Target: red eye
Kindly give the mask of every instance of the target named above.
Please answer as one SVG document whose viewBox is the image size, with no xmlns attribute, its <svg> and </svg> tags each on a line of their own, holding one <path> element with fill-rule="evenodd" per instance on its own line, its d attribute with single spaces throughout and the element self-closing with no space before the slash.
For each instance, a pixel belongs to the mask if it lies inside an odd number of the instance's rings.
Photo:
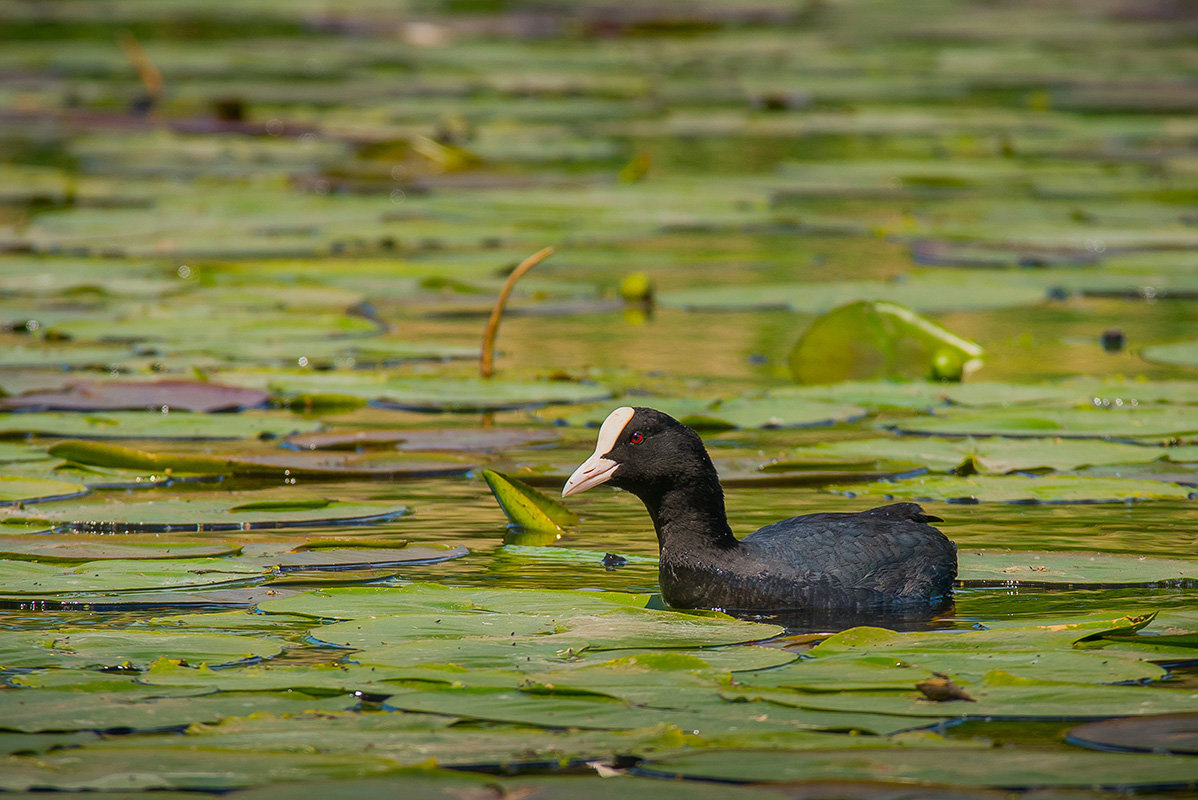
<svg viewBox="0 0 1198 800">
<path fill-rule="evenodd" d="M 629 440 L 631 444 L 635 445 L 639 444 L 643 442 L 644 438 L 642 434 L 638 432 L 633 432 L 630 437 Z"/>
</svg>

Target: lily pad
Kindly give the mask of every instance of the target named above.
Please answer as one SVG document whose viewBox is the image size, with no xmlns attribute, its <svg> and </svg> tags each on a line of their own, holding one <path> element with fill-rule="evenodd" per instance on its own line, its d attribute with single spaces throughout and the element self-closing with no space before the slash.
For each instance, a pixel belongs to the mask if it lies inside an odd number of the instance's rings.
<svg viewBox="0 0 1198 800">
<path fill-rule="evenodd" d="M 150 382 L 74 382 L 57 391 L 38 391 L 0 399 L 0 410 L 77 411 L 154 410 L 162 411 L 167 409 L 201 413 L 239 411 L 264 406 L 270 397 L 264 392 L 197 381 L 163 380 Z"/>
<path fill-rule="evenodd" d="M 974 582 L 1039 585 L 1105 586 L 1166 584 L 1172 582 L 1198 580 L 1198 562 L 1105 553 L 1018 551 L 978 551 L 964 548 L 960 553 L 959 580 Z"/>
<path fill-rule="evenodd" d="M 764 395 L 731 398 L 726 400 L 708 402 L 690 399 L 639 397 L 628 402 L 655 408 L 671 415 L 684 424 L 700 431 L 719 431 L 740 428 L 767 428 L 819 426 L 854 420 L 865 416 L 866 411 L 859 406 L 798 399 L 768 393 Z M 609 402 L 566 417 L 570 424 L 598 427 L 612 409 Z"/>
<path fill-rule="evenodd" d="M 1192 367 L 1198 367 L 1198 339 L 1151 346 L 1144 349 L 1141 354 L 1146 360 L 1158 363 Z"/>
<path fill-rule="evenodd" d="M 921 463 L 930 470 L 968 475 L 975 472 L 1002 473 L 1048 470 L 1064 471 L 1097 464 L 1127 464 L 1169 458 L 1172 450 L 1113 442 L 1072 439 L 1026 439 L 984 438 L 946 439 L 935 437 L 901 437 L 833 441 L 796 449 L 785 459 L 769 463 L 762 468 L 772 471 L 811 465 L 871 462 Z"/>
<path fill-rule="evenodd" d="M 350 587 L 325 589 L 261 603 L 260 609 L 269 613 L 286 613 L 326 619 L 357 619 L 389 614 L 447 611 L 485 610 L 502 613 L 559 613 L 564 616 L 579 613 L 603 613 L 623 606 L 642 607 L 649 601 L 649 595 L 635 595 L 616 592 L 588 592 L 521 589 L 483 589 L 417 583 L 394 587 Z"/>
<path fill-rule="evenodd" d="M 279 654 L 283 648 L 279 642 L 240 635 L 232 635 L 126 630 L 97 630 L 64 628 L 51 632 L 27 632 L 5 631 L 0 634 L 0 666 L 7 669 L 20 668 L 69 667 L 113 667 L 144 668 L 159 658 L 167 657 L 216 666 L 254 658 L 269 658 Z"/>
<path fill-rule="evenodd" d="M 212 439 L 239 439 L 259 437 L 277 437 L 320 428 L 317 421 L 305 419 L 286 413 L 252 412 L 237 414 L 198 414 L 183 412 L 114 411 L 101 414 L 80 414 L 53 412 L 31 412 L 0 414 L 0 435 L 33 434 L 52 437 L 137 439 L 144 438 Z"/>
<path fill-rule="evenodd" d="M 90 490 L 85 485 L 65 481 L 15 475 L 0 474 L 0 506 L 9 506 L 75 498 L 88 494 Z"/>
<path fill-rule="evenodd" d="M 0 537 L 0 559 L 32 559 L 42 562 L 82 562 L 115 559 L 176 559 L 233 555 L 240 551 L 240 545 L 227 542 L 199 542 L 183 540 L 167 541 L 157 538 L 148 542 L 144 536 L 125 536 L 110 534 L 96 540 L 81 537 L 39 534 L 22 539 L 12 536 Z"/>
<path fill-rule="evenodd" d="M 363 399 L 388 407 L 417 411 L 462 412 L 514 409 L 548 404 L 589 402 L 610 397 L 610 390 L 594 385 L 557 381 L 518 381 L 440 378 L 395 378 L 382 374 L 361 374 L 344 372 L 316 373 L 277 371 L 219 372 L 219 380 L 237 385 L 263 389 L 287 397 L 310 395 L 341 395 Z"/>
<path fill-rule="evenodd" d="M 42 504 L 33 509 L 0 509 L 0 519 L 30 525 L 41 525 L 58 530 L 121 532 L 188 531 L 226 531 L 314 526 L 368 524 L 395 519 L 407 513 L 406 507 L 377 503 L 350 502 L 320 497 L 297 498 L 285 492 L 223 492 L 205 496 L 150 498 L 140 494 L 133 498 L 109 497 Z"/>
<path fill-rule="evenodd" d="M 1095 438 L 1142 440 L 1198 434 L 1198 414 L 1189 410 L 1157 406 L 1125 406 L 1108 408 L 1016 408 L 994 409 L 981 413 L 967 409 L 939 411 L 934 417 L 905 420 L 894 425 L 900 432 L 960 436 L 981 436 Z"/>
<path fill-rule="evenodd" d="M 3 579 L 0 597 L 22 597 L 87 592 L 121 592 L 152 589 L 156 590 L 214 586 L 261 580 L 265 572 L 261 565 L 232 559 L 193 558 L 188 559 L 134 560 L 117 559 L 89 562 L 75 566 L 49 566 L 26 561 L 0 561 L 0 575 Z"/>
<path fill-rule="evenodd" d="M 1034 305 L 1043 301 L 1045 294 L 1043 287 L 1006 280 L 999 276 L 958 275 L 940 272 L 922 272 L 894 282 L 864 281 L 758 284 L 691 289 L 662 293 L 659 299 L 663 305 L 695 311 L 785 308 L 797 312 L 821 314 L 848 303 L 858 301 L 880 301 L 908 307 L 922 313 L 955 310 L 994 309 Z"/>
<path fill-rule="evenodd" d="M 1122 757 L 1082 752 L 1060 752 L 997 749 L 966 758 L 940 748 L 903 747 L 886 749 L 808 752 L 801 759 L 785 751 L 737 750 L 701 751 L 659 760 L 650 760 L 638 769 L 639 773 L 656 776 L 739 782 L 777 782 L 833 780 L 876 780 L 1002 788 L 1077 787 L 1091 790 L 1101 787 L 1124 790 L 1130 787 L 1187 787 L 1198 779 L 1198 766 L 1193 760 L 1159 755 L 1126 755 Z"/>
<path fill-rule="evenodd" d="M 1122 752 L 1142 752 L 1198 755 L 1198 712 L 1189 712 L 1146 717 L 1132 717 L 1112 719 L 1088 723 L 1075 727 L 1068 732 L 1067 739 L 1070 743 L 1094 749 Z"/>
<path fill-rule="evenodd" d="M 371 478 L 391 480 L 462 475 L 468 472 L 472 465 L 417 455 L 341 453 L 249 450 L 243 446 L 224 454 L 211 455 L 169 451 L 152 451 L 93 441 L 69 441 L 55 444 L 47 450 L 50 455 L 80 464 L 148 471 L 165 474 L 224 475 L 251 477 L 313 477 L 327 479 Z"/>
<path fill-rule="evenodd" d="M 989 502 L 1066 504 L 1071 503 L 1106 503 L 1166 499 L 1185 500 L 1194 494 L 1194 488 L 1159 481 L 1061 475 L 1042 476 L 1006 475 L 974 475 L 965 477 L 949 475 L 922 475 L 899 480 L 835 486 L 827 490 L 851 497 L 876 496 L 897 500 L 942 501 L 965 503 Z"/>
<path fill-rule="evenodd" d="M 307 434 L 290 437 L 285 442 L 286 446 L 301 450 L 354 450 L 391 446 L 404 451 L 474 451 L 488 452 L 553 442 L 558 437 L 550 431 L 495 428 L 449 428 L 441 430 L 370 429 Z"/>
<path fill-rule="evenodd" d="M 792 378 L 803 384 L 837 383 L 841 381 L 880 378 L 891 379 L 934 376 L 941 379 L 958 381 L 981 366 L 982 348 L 902 306 L 887 302 L 859 301 L 841 306 L 819 317 L 810 324 L 787 355 Z M 828 353 L 837 353 L 837 358 L 829 358 Z"/>
</svg>

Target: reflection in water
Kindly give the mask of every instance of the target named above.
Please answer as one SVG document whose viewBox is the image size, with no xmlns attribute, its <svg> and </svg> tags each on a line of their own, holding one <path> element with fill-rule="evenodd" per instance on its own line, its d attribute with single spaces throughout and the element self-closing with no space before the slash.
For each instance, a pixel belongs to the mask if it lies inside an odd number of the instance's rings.
<svg viewBox="0 0 1198 800">
<path fill-rule="evenodd" d="M 882 627 L 898 631 L 919 631 L 938 630 L 954 627 L 952 620 L 955 615 L 954 599 L 950 596 L 931 604 L 857 606 L 849 609 L 810 608 L 806 609 L 742 610 L 728 609 L 727 613 L 745 620 L 783 625 L 790 635 L 808 633 L 834 633 L 858 626 Z"/>
</svg>

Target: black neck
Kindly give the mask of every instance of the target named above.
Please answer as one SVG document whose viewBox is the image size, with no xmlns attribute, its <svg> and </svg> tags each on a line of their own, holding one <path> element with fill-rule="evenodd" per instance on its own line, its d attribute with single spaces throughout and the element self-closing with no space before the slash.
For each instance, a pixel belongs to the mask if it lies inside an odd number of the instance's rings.
<svg viewBox="0 0 1198 800">
<path fill-rule="evenodd" d="M 723 549 L 736 546 L 738 542 L 728 525 L 722 489 L 713 466 L 698 475 L 693 475 L 641 497 L 644 502 L 654 524 L 662 553 L 694 552 L 698 548 L 714 546 Z"/>
</svg>

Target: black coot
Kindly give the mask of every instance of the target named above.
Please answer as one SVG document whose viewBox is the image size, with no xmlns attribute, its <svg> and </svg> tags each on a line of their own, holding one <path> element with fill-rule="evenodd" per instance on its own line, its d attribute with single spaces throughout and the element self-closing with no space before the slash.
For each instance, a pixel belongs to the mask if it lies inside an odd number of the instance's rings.
<svg viewBox="0 0 1198 800">
<path fill-rule="evenodd" d="M 565 497 L 607 482 L 633 493 L 644 502 L 656 529 L 660 551 L 660 580 L 663 598 L 671 606 L 681 608 L 718 608 L 730 610 L 843 609 L 934 603 L 948 596 L 957 573 L 956 546 L 929 522 L 940 521 L 913 503 L 899 503 L 856 513 L 825 513 L 802 515 L 771 524 L 738 541 L 727 523 L 722 486 L 699 435 L 663 412 L 648 408 L 620 407 L 611 413 L 600 428 L 595 452 L 570 477 L 561 493 Z"/>
</svg>

